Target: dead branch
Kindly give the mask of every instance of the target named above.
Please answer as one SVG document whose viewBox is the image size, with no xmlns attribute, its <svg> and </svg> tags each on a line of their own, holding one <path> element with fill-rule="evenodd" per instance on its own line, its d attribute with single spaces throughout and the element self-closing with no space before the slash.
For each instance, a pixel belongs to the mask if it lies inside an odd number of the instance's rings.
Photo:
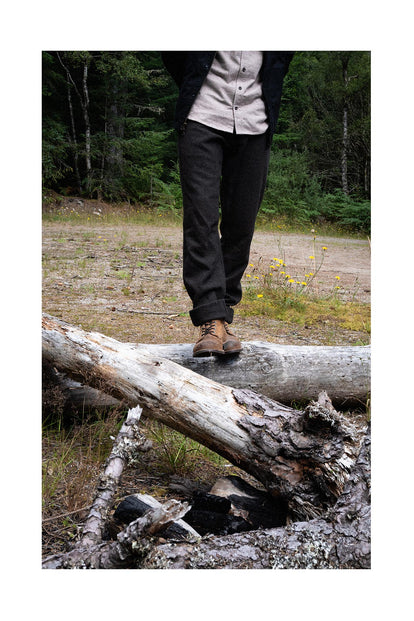
<svg viewBox="0 0 414 621">
<path fill-rule="evenodd" d="M 287 502 L 293 519 L 298 520 L 318 517 L 334 504 L 342 492 L 359 452 L 366 430 L 366 423 L 363 416 L 352 422 L 334 410 L 327 400 L 313 403 L 303 411 L 295 410 L 248 390 L 239 389 L 235 390 L 203 377 L 170 361 L 153 356 L 141 348 L 120 342 L 97 333 L 88 333 L 50 317 L 43 317 L 43 356 L 48 362 L 67 374 L 92 386 L 105 386 L 105 392 L 123 400 L 132 408 L 139 402 L 145 409 L 146 414 L 205 445 L 255 477 L 275 496 L 280 496 Z"/>
<path fill-rule="evenodd" d="M 125 530 L 118 534 L 116 541 L 107 542 L 96 544 L 85 544 L 81 542 L 72 550 L 65 554 L 54 555 L 45 559 L 42 565 L 43 569 L 72 569 L 76 568 L 99 569 L 115 569 L 132 567 L 148 555 L 154 544 L 150 538 L 167 528 L 171 523 L 182 518 L 188 510 L 188 505 L 174 500 L 170 500 L 160 507 L 152 509 L 129 525 Z"/>
<path fill-rule="evenodd" d="M 110 455 L 107 460 L 105 467 L 98 484 L 96 496 L 83 529 L 81 545 L 86 546 L 99 543 L 102 539 L 102 534 L 109 511 L 112 507 L 113 498 L 119 483 L 120 478 L 126 464 L 132 460 L 135 452 L 149 449 L 151 445 L 139 431 L 138 424 L 143 409 L 137 406 L 129 411 L 127 417 L 116 438 Z"/>
</svg>

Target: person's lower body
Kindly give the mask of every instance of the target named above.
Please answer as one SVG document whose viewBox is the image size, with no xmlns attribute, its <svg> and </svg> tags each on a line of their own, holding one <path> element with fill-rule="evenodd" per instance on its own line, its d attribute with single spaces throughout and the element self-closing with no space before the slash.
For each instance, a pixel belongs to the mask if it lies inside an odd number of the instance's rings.
<svg viewBox="0 0 414 621">
<path fill-rule="evenodd" d="M 233 320 L 233 307 L 241 300 L 242 294 L 241 280 L 249 260 L 250 247 L 257 215 L 262 199 L 266 181 L 270 149 L 267 144 L 266 135 L 240 135 L 219 131 L 193 121 L 188 121 L 185 133 L 179 137 L 179 160 L 184 212 L 183 233 L 183 277 L 185 286 L 192 302 L 190 316 L 194 326 L 200 326 L 211 335 L 216 332 L 217 346 L 212 353 L 233 353 L 241 350 L 228 326 Z M 227 342 L 227 348 L 221 351 L 219 341 Z M 212 327 L 205 324 L 212 321 L 219 322 Z"/>
</svg>

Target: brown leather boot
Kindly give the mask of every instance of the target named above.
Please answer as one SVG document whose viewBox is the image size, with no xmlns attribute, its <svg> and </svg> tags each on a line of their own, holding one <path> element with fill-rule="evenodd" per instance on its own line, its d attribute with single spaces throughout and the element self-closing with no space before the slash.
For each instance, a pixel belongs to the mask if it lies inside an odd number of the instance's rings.
<svg viewBox="0 0 414 621">
<path fill-rule="evenodd" d="M 223 341 L 226 335 L 226 332 L 224 326 L 224 321 L 220 319 L 212 320 L 205 323 L 200 326 L 200 337 L 195 344 L 193 350 L 193 356 L 197 357 L 215 355 L 220 355 L 224 354 L 223 345 Z"/>
<path fill-rule="evenodd" d="M 225 354 L 233 354 L 238 353 L 242 350 L 242 346 L 241 342 L 237 336 L 231 331 L 228 323 L 224 322 L 225 335 L 223 341 L 223 349 Z"/>
</svg>

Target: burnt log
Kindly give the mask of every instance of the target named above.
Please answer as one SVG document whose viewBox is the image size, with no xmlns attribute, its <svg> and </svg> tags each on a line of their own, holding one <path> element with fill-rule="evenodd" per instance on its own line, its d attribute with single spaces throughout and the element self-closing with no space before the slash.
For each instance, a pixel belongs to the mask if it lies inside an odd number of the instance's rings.
<svg viewBox="0 0 414 621">
<path fill-rule="evenodd" d="M 171 501 L 162 506 L 151 498 L 149 504 L 151 508 L 131 523 L 113 541 L 87 545 L 78 544 L 73 550 L 65 554 L 52 556 L 44 561 L 43 568 L 53 569 L 70 568 L 87 568 L 202 569 L 370 569 L 370 435 L 368 431 L 359 456 L 341 496 L 336 504 L 324 517 L 304 522 L 297 522 L 284 527 L 246 532 L 221 537 L 191 538 L 183 542 L 165 541 L 165 534 L 188 515 L 189 506 Z M 148 507 L 147 497 L 142 498 Z"/>
<path fill-rule="evenodd" d="M 284 527 L 257 530 L 220 537 L 208 537 L 196 542 L 177 543 L 167 542 L 152 548 L 141 564 L 142 568 L 186 569 L 371 569 L 370 528 L 370 433 L 367 432 L 360 454 L 339 500 L 323 517 L 311 520 L 292 523 Z"/>
<path fill-rule="evenodd" d="M 296 410 L 246 389 L 235 389 L 220 384 L 134 345 L 122 343 L 98 333 L 88 333 L 47 315 L 43 319 L 43 357 L 47 362 L 74 379 L 99 388 L 133 408 L 139 403 L 144 409 L 145 414 L 196 440 L 224 457 L 259 480 L 273 496 L 287 503 L 289 516 L 293 521 L 307 520 L 320 517 L 337 502 L 343 491 L 360 451 L 367 427 L 364 415 L 352 419 L 335 411 L 325 393 L 303 410 Z"/>
<path fill-rule="evenodd" d="M 123 499 L 118 505 L 113 515 L 112 521 L 116 524 L 127 525 L 139 518 L 152 509 L 159 508 L 163 505 L 158 500 L 146 494 L 133 494 Z M 167 539 L 181 540 L 200 539 L 200 534 L 189 524 L 187 519 L 188 513 L 186 513 L 186 521 L 180 519 L 175 521 L 163 531 L 162 536 Z"/>
<path fill-rule="evenodd" d="M 203 535 L 223 535 L 286 525 L 287 509 L 286 505 L 282 500 L 273 498 L 270 494 L 251 485 L 238 476 L 231 475 L 219 479 L 208 492 L 198 489 L 194 490 L 186 499 L 190 507 L 185 517 L 185 522 L 175 524 L 164 532 L 163 538 L 188 539 L 188 535 L 199 537 Z M 149 509 L 159 504 L 156 500 L 144 494 L 133 494 L 123 499 L 116 508 L 113 518 L 117 522 L 127 524 L 141 516 Z"/>
<path fill-rule="evenodd" d="M 72 569 L 76 568 L 95 569 L 119 569 L 139 566 L 152 549 L 153 545 L 151 538 L 168 528 L 174 522 L 181 519 L 188 510 L 188 504 L 180 503 L 175 500 L 169 500 L 163 505 L 149 510 L 141 517 L 130 523 L 127 528 L 119 533 L 115 541 L 94 543 L 90 542 L 81 542 L 66 554 L 51 555 L 42 564 L 42 569 Z"/>
</svg>

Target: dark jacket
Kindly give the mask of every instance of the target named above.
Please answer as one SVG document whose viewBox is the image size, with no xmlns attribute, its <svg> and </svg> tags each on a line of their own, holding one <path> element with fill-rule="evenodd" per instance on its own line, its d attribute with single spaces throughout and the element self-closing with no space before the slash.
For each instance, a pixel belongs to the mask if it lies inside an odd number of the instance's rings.
<svg viewBox="0 0 414 621">
<path fill-rule="evenodd" d="M 216 52 L 210 51 L 199 51 L 193 52 L 177 51 L 175 52 L 162 52 L 162 58 L 166 68 L 178 86 L 179 92 L 176 108 L 174 126 L 179 131 L 184 131 L 185 122 L 195 99 L 210 68 Z M 287 72 L 294 52 L 264 51 L 263 56 L 263 61 L 261 69 L 262 95 L 264 100 L 269 124 L 268 135 L 269 144 L 275 131 L 279 112 L 282 90 L 283 79 Z"/>
</svg>

